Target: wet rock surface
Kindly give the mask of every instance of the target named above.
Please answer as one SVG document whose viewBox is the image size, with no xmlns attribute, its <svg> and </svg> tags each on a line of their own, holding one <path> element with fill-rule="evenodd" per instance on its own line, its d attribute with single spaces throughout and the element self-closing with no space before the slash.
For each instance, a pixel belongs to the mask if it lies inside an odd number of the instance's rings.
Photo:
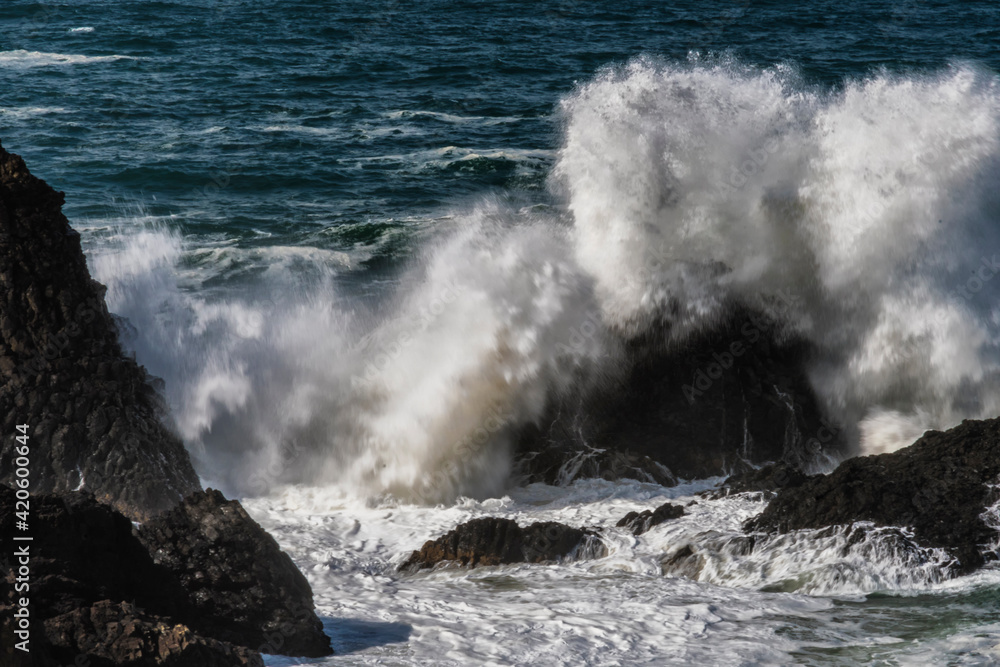
<svg viewBox="0 0 1000 667">
<path fill-rule="evenodd" d="M 781 460 L 800 468 L 823 451 L 832 452 L 842 447 L 841 436 L 824 421 L 805 371 L 810 350 L 807 344 L 782 333 L 778 322 L 742 307 L 716 329 L 669 346 L 652 335 L 630 339 L 625 347 L 624 376 L 590 383 L 585 391 L 555 402 L 537 425 L 527 427 L 521 432 L 518 449 L 521 470 L 529 481 L 565 482 L 574 477 L 630 478 L 658 483 L 715 476 L 752 464 Z M 620 452 L 630 464 L 606 465 L 607 452 Z M 589 457 L 595 462 L 579 465 L 578 461 Z"/>
<path fill-rule="evenodd" d="M 256 665 L 258 648 L 271 653 L 298 655 L 330 654 L 329 643 L 314 612 L 310 587 L 291 561 L 235 501 L 226 501 L 218 492 L 200 493 L 177 508 L 193 508 L 194 521 L 166 516 L 149 534 L 148 542 L 160 545 L 151 555 L 129 519 L 86 493 L 31 496 L 32 519 L 30 611 L 34 629 L 45 623 L 45 639 L 34 633 L 33 655 L 53 656 L 54 664 L 73 664 L 78 652 L 95 664 Z M 13 646 L 12 621 L 16 597 L 13 549 L 0 555 L 0 566 L 5 576 L 0 582 L 0 633 L 5 647 Z M 16 532 L 15 491 L 0 485 L 0 537 L 9 545 Z M 171 555 L 183 554 L 181 570 Z M 73 652 L 69 662 L 58 662 Z"/>
<path fill-rule="evenodd" d="M 555 522 L 538 522 L 522 528 L 514 520 L 490 517 L 474 519 L 462 524 L 438 539 L 427 541 L 420 550 L 413 552 L 407 561 L 402 564 L 399 569 L 412 571 L 432 567 L 444 562 L 452 562 L 467 567 L 488 566 L 517 563 L 539 563 L 559 560 L 569 556 L 579 549 L 592 545 L 594 557 L 602 555 L 603 546 L 596 542 L 596 535 L 590 531 L 571 527 Z"/>
<path fill-rule="evenodd" d="M 210 636 L 246 646 L 266 647 L 265 652 L 296 656 L 318 657 L 331 654 L 330 639 L 323 633 L 322 624 L 315 614 L 311 587 L 305 578 L 273 538 L 251 518 L 237 501 L 228 501 L 219 491 L 210 490 L 193 494 L 172 510 L 143 525 L 137 534 L 158 566 L 170 572 L 187 592 L 189 603 L 188 618 L 193 626 Z"/>
<path fill-rule="evenodd" d="M 64 196 L 30 173 L 23 160 L 0 147 L 0 417 L 0 484 L 14 482 L 16 425 L 27 424 L 31 457 L 31 489 L 35 494 L 85 489 L 133 519 L 142 520 L 176 504 L 185 495 L 201 487 L 183 444 L 160 423 L 163 407 L 143 368 L 124 355 L 117 338 L 117 328 L 104 303 L 105 288 L 91 278 L 78 236 L 61 212 Z"/>
<path fill-rule="evenodd" d="M 921 546 L 945 548 L 955 559 L 954 570 L 959 573 L 970 572 L 995 557 L 991 547 L 1000 537 L 985 513 L 999 498 L 995 485 L 1000 475 L 1000 419 L 986 420 L 968 420 L 946 432 L 928 431 L 913 445 L 892 453 L 848 459 L 829 475 L 810 476 L 799 485 L 783 487 L 761 515 L 747 522 L 747 531 L 782 532 L 805 528 L 817 528 L 870 520 L 877 526 L 912 527 L 914 540 Z"/>
<path fill-rule="evenodd" d="M 713 499 L 718 499 L 729 495 L 741 493 L 759 492 L 764 494 L 768 497 L 772 497 L 780 490 L 787 487 L 796 487 L 805 482 L 808 476 L 794 466 L 783 462 L 779 462 L 747 470 L 730 476 L 716 489 L 704 492 L 704 496 Z"/>
<path fill-rule="evenodd" d="M 199 635 L 186 626 L 144 612 L 132 604 L 105 600 L 87 608 L 78 609 L 45 621 L 44 628 L 53 665 L 75 665 L 79 656 L 86 656 L 87 664 L 93 667 L 111 667 L 121 665 L 134 667 L 263 667 L 264 663 L 258 652 Z"/>
<path fill-rule="evenodd" d="M 127 518 L 88 494 L 79 492 L 60 495 L 31 496 L 31 601 L 40 616 L 46 617 L 67 613 L 105 599 L 128 600 L 164 614 L 181 613 L 186 595 L 179 583 L 155 565 L 148 552 L 133 534 L 133 525 Z M 14 490 L 0 486 L 0 533 L 8 544 L 14 544 L 17 505 Z M 0 562 L 8 576 L 13 570 L 12 553 L 0 553 Z"/>
<path fill-rule="evenodd" d="M 672 504 L 668 502 L 658 507 L 654 510 L 645 510 L 641 512 L 629 512 L 615 525 L 631 531 L 636 536 L 643 534 L 653 527 L 685 515 L 684 506 Z"/>
</svg>

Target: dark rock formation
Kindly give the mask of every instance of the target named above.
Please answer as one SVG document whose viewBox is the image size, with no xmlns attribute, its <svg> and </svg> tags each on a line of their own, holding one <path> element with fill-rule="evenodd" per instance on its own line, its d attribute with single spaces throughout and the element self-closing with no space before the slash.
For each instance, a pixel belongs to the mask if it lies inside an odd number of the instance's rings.
<svg viewBox="0 0 1000 667">
<path fill-rule="evenodd" d="M 245 646 L 268 647 L 265 652 L 297 656 L 319 657 L 331 654 L 330 642 L 314 612 L 312 592 L 308 582 L 274 540 L 245 511 L 237 501 L 227 501 L 221 493 L 210 489 L 190 496 L 174 509 L 143 525 L 137 533 L 156 563 L 177 578 L 188 594 L 190 609 L 185 618 L 197 630 L 209 636 Z"/>
<path fill-rule="evenodd" d="M 134 664 L 219 665 L 258 664 L 255 652 L 228 644 L 292 655 L 328 655 L 331 651 L 313 610 L 311 589 L 285 553 L 234 501 L 228 503 L 216 492 L 197 494 L 174 511 L 185 516 L 167 515 L 143 537 L 158 544 L 156 556 L 167 562 L 157 563 L 137 536 L 129 519 L 87 494 L 79 493 L 30 497 L 30 610 L 33 626 L 33 655 L 54 656 L 55 664 L 73 664 L 76 653 L 66 663 L 58 662 L 74 651 L 84 652 L 93 664 L 133 664 L 124 658 L 131 646 L 147 661 Z M 0 567 L 6 576 L 0 582 L 0 633 L 9 647 L 16 598 L 16 571 L 12 548 L 0 553 Z M 0 485 L 0 536 L 6 545 L 17 545 L 15 491 Z M 149 652 L 157 645 L 163 653 Z"/>
<path fill-rule="evenodd" d="M 160 617 L 146 614 L 132 604 L 105 600 L 87 608 L 79 609 L 44 621 L 44 631 L 54 665 L 75 665 L 79 656 L 85 656 L 89 667 L 112 667 L 123 665 L 136 667 L 263 667 L 262 657 L 255 651 L 198 635 L 185 626 Z"/>
<path fill-rule="evenodd" d="M 808 477 L 796 467 L 780 461 L 779 463 L 766 465 L 756 469 L 752 468 L 743 472 L 730 476 L 716 489 L 705 492 L 701 495 L 714 499 L 718 499 L 733 494 L 753 492 L 759 492 L 771 497 L 782 488 L 800 486 Z"/>
<path fill-rule="evenodd" d="M 636 536 L 646 532 L 653 527 L 667 521 L 681 517 L 686 513 L 682 505 L 674 505 L 668 502 L 653 510 L 645 510 L 641 512 L 630 512 L 617 523 L 616 527 L 623 527 L 629 530 Z"/>
<path fill-rule="evenodd" d="M 913 529 L 914 538 L 920 546 L 945 548 L 956 558 L 955 572 L 962 573 L 974 570 L 996 554 L 984 553 L 984 546 L 999 539 L 997 530 L 986 523 L 981 514 L 999 498 L 994 486 L 1000 475 L 1000 418 L 982 421 L 968 420 L 947 432 L 928 431 L 913 445 L 893 453 L 848 459 L 831 474 L 808 477 L 800 485 L 784 487 L 761 515 L 746 524 L 747 531 L 786 531 L 868 521 L 878 526 L 907 526 Z"/>
<path fill-rule="evenodd" d="M 186 594 L 177 582 L 155 566 L 148 552 L 134 536 L 131 521 L 113 509 L 96 501 L 92 495 L 77 492 L 62 495 L 31 496 L 29 529 L 31 557 L 31 603 L 43 618 L 67 613 L 105 599 L 134 601 L 141 606 L 156 610 L 162 614 L 175 614 L 181 610 Z M 14 545 L 16 513 L 15 491 L 0 485 L 0 532 L 6 545 Z M 13 571 L 11 559 L 13 549 L 0 553 L 0 565 L 7 571 Z"/>
<path fill-rule="evenodd" d="M 769 461 L 785 461 L 799 467 L 813 459 L 822 449 L 834 450 L 843 445 L 837 431 L 825 423 L 804 370 L 809 350 L 805 342 L 786 337 L 777 322 L 739 308 L 731 318 L 717 328 L 679 344 L 667 344 L 653 335 L 631 339 L 626 346 L 626 374 L 622 379 L 599 381 L 597 387 L 555 402 L 538 424 L 523 431 L 518 448 L 522 470 L 530 481 L 562 482 L 571 476 L 618 476 L 658 482 L 674 477 L 692 479 L 721 475 Z M 616 466 L 574 466 L 577 459 L 594 450 L 624 453 L 634 463 Z M 660 473 L 651 473 L 656 463 L 669 469 Z"/>
<path fill-rule="evenodd" d="M 525 562 L 538 563 L 563 559 L 581 548 L 591 548 L 590 556 L 599 557 L 607 553 L 592 532 L 571 527 L 555 522 L 540 522 L 521 528 L 514 520 L 490 517 L 474 519 L 462 524 L 438 539 L 427 541 L 419 551 L 414 551 L 406 562 L 400 566 L 400 570 L 416 570 L 432 567 L 443 562 L 454 562 L 468 567 L 487 566 Z"/>
<path fill-rule="evenodd" d="M 609 480 L 632 479 L 673 487 L 678 481 L 668 468 L 646 456 L 640 456 L 626 449 L 596 449 L 588 447 L 578 450 L 574 450 L 556 446 L 549 446 L 522 453 L 518 461 L 518 468 L 528 481 L 539 481 L 554 485 L 564 485 L 578 478 L 600 478 Z"/>
<path fill-rule="evenodd" d="M 197 635 L 186 627 L 159 617 L 182 618 L 188 616 L 188 594 L 170 573 L 155 565 L 149 553 L 134 535 L 131 521 L 85 492 L 30 497 L 29 532 L 20 534 L 16 528 L 16 492 L 0 485 L 0 535 L 5 545 L 28 546 L 30 557 L 30 590 L 16 591 L 17 573 L 13 547 L 0 554 L 0 567 L 5 575 L 0 584 L 0 646 L 14 647 L 13 620 L 17 600 L 27 591 L 32 630 L 31 657 L 36 665 L 73 665 L 81 654 L 92 665 L 216 665 L 223 667 L 261 664 L 256 652 Z M 0 654 L 11 661 L 1 664 L 16 664 L 24 656 Z M 31 542 L 14 542 L 14 535 L 31 535 Z"/>
<path fill-rule="evenodd" d="M 61 212 L 64 196 L 30 174 L 21 158 L 0 148 L 0 378 L 0 443 L 0 484 L 14 482 L 16 425 L 28 424 L 32 493 L 63 492 L 82 488 L 139 521 L 174 505 L 185 495 L 201 487 L 183 444 L 160 424 L 160 400 L 148 383 L 144 369 L 122 354 L 114 323 L 103 300 L 105 288 L 90 277 L 78 236 Z"/>
</svg>

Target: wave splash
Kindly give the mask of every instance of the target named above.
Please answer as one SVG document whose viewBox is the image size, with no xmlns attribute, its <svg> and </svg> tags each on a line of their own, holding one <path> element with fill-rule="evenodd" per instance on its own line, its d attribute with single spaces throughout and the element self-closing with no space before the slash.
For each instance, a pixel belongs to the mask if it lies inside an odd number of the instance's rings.
<svg viewBox="0 0 1000 667">
<path fill-rule="evenodd" d="M 844 425 L 865 453 L 889 451 L 910 443 L 926 429 L 952 426 L 963 418 L 998 414 L 996 297 L 1000 282 L 1000 204 L 995 186 L 1000 154 L 1000 93 L 997 76 L 962 64 L 933 76 L 875 75 L 832 92 L 805 87 L 788 67 L 754 71 L 732 63 L 663 65 L 641 60 L 598 77 L 563 103 L 567 119 L 566 140 L 554 173 L 576 223 L 576 258 L 597 283 L 598 298 L 608 321 L 627 330 L 659 326 L 681 339 L 695 327 L 710 326 L 734 299 L 774 313 L 794 333 L 808 338 L 817 350 L 810 377 L 832 419 Z"/>
<path fill-rule="evenodd" d="M 95 276 L 109 287 L 109 307 L 130 320 L 139 333 L 128 343 L 151 372 L 164 378 L 177 429 L 192 449 L 203 477 L 238 494 L 266 494 L 273 484 L 300 482 L 335 485 L 349 493 L 434 503 L 499 494 L 508 481 L 516 431 L 540 416 L 551 397 L 616 373 L 624 339 L 649 331 L 676 343 L 721 321 L 738 304 L 762 310 L 815 347 L 809 376 L 828 413 L 864 453 L 888 451 L 908 444 L 926 428 L 944 428 L 964 418 L 1000 414 L 995 307 L 1000 255 L 997 190 L 1000 108 L 998 77 L 963 64 L 928 77 L 880 73 L 830 92 L 805 86 L 790 68 L 754 70 L 730 62 L 670 64 L 637 60 L 583 85 L 561 104 L 566 133 L 550 180 L 566 214 L 522 211 L 492 200 L 454 218 L 455 225 L 422 248 L 389 297 L 367 298 L 344 289 L 344 264 L 301 251 L 311 270 L 297 273 L 285 257 L 267 257 L 255 283 L 221 290 L 206 288 L 197 251 L 164 229 L 132 233 L 92 255 Z"/>
</svg>

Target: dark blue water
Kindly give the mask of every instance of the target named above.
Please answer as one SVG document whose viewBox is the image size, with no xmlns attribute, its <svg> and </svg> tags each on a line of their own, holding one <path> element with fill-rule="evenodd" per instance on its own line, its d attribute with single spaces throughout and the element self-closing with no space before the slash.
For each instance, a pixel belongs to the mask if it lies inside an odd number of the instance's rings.
<svg viewBox="0 0 1000 667">
<path fill-rule="evenodd" d="M 531 202 L 547 200 L 546 179 L 560 135 L 559 100 L 599 70 L 641 55 L 671 61 L 727 55 L 759 68 L 791 63 L 807 84 L 830 88 L 883 67 L 893 71 L 935 70 L 959 59 L 1000 69 L 1000 9 L 991 2 L 815 2 L 795 6 L 781 2 L 523 2 L 208 0 L 183 2 L 91 1 L 36 3 L 6 0 L 0 7 L 0 138 L 6 147 L 25 156 L 33 170 L 67 193 L 67 214 L 80 225 L 114 218 L 130 207 L 166 220 L 185 234 L 245 244 L 307 244 L 334 250 L 372 244 L 375 258 L 399 253 L 406 237 L 393 232 L 424 224 L 485 193 Z M 64 63 L 51 54 L 121 58 Z"/>
</svg>

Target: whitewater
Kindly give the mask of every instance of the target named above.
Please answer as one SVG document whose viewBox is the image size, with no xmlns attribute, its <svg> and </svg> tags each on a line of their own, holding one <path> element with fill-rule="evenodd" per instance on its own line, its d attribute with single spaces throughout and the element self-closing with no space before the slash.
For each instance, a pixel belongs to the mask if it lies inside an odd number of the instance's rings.
<svg viewBox="0 0 1000 667">
<path fill-rule="evenodd" d="M 93 274 L 106 285 L 109 309 L 123 317 L 122 341 L 162 384 L 176 429 L 188 446 L 204 483 L 239 498 L 307 574 L 338 654 L 318 664 L 569 665 L 1000 664 L 1000 619 L 990 603 L 1000 579 L 995 569 L 952 580 L 944 554 L 912 547 L 896 529 L 879 529 L 858 542 L 847 529 L 750 539 L 740 527 L 767 504 L 759 493 L 713 500 L 697 494 L 722 480 L 685 481 L 672 488 L 626 480 L 564 479 L 564 486 L 519 485 L 513 453 L 519 429 L 540 419 L 549 401 L 618 374 L 627 340 L 650 333 L 675 346 L 720 323 L 739 306 L 750 306 L 780 321 L 779 337 L 802 337 L 814 347 L 808 375 L 823 409 L 846 433 L 847 451 L 814 462 L 815 471 L 830 470 L 842 456 L 895 451 L 929 429 L 1000 414 L 997 295 L 1000 249 L 996 179 L 1000 172 L 1000 78 L 985 68 L 963 62 L 920 76 L 881 71 L 827 88 L 805 82 L 794 66 L 754 68 L 730 59 L 692 58 L 683 63 L 644 58 L 603 70 L 562 99 L 558 113 L 561 137 L 545 182 L 552 204 L 482 194 L 412 226 L 417 250 L 375 286 L 360 287 L 350 278 L 376 251 L 364 244 L 342 250 L 187 238 L 141 206 L 122 209 L 119 219 L 81 221 Z M 410 552 L 469 518 L 500 515 L 525 523 L 550 520 L 597 530 L 610 555 L 561 563 L 402 574 L 395 570 Z M 686 506 L 688 514 L 638 537 L 614 525 L 628 511 L 654 508 L 669 499 Z M 414 162 L 479 159 L 480 152 L 409 155 Z M 536 168 L 542 153 L 511 150 L 504 157 Z M 696 557 L 670 564 L 687 547 Z M 299 664 L 275 656 L 270 665 Z"/>
</svg>

